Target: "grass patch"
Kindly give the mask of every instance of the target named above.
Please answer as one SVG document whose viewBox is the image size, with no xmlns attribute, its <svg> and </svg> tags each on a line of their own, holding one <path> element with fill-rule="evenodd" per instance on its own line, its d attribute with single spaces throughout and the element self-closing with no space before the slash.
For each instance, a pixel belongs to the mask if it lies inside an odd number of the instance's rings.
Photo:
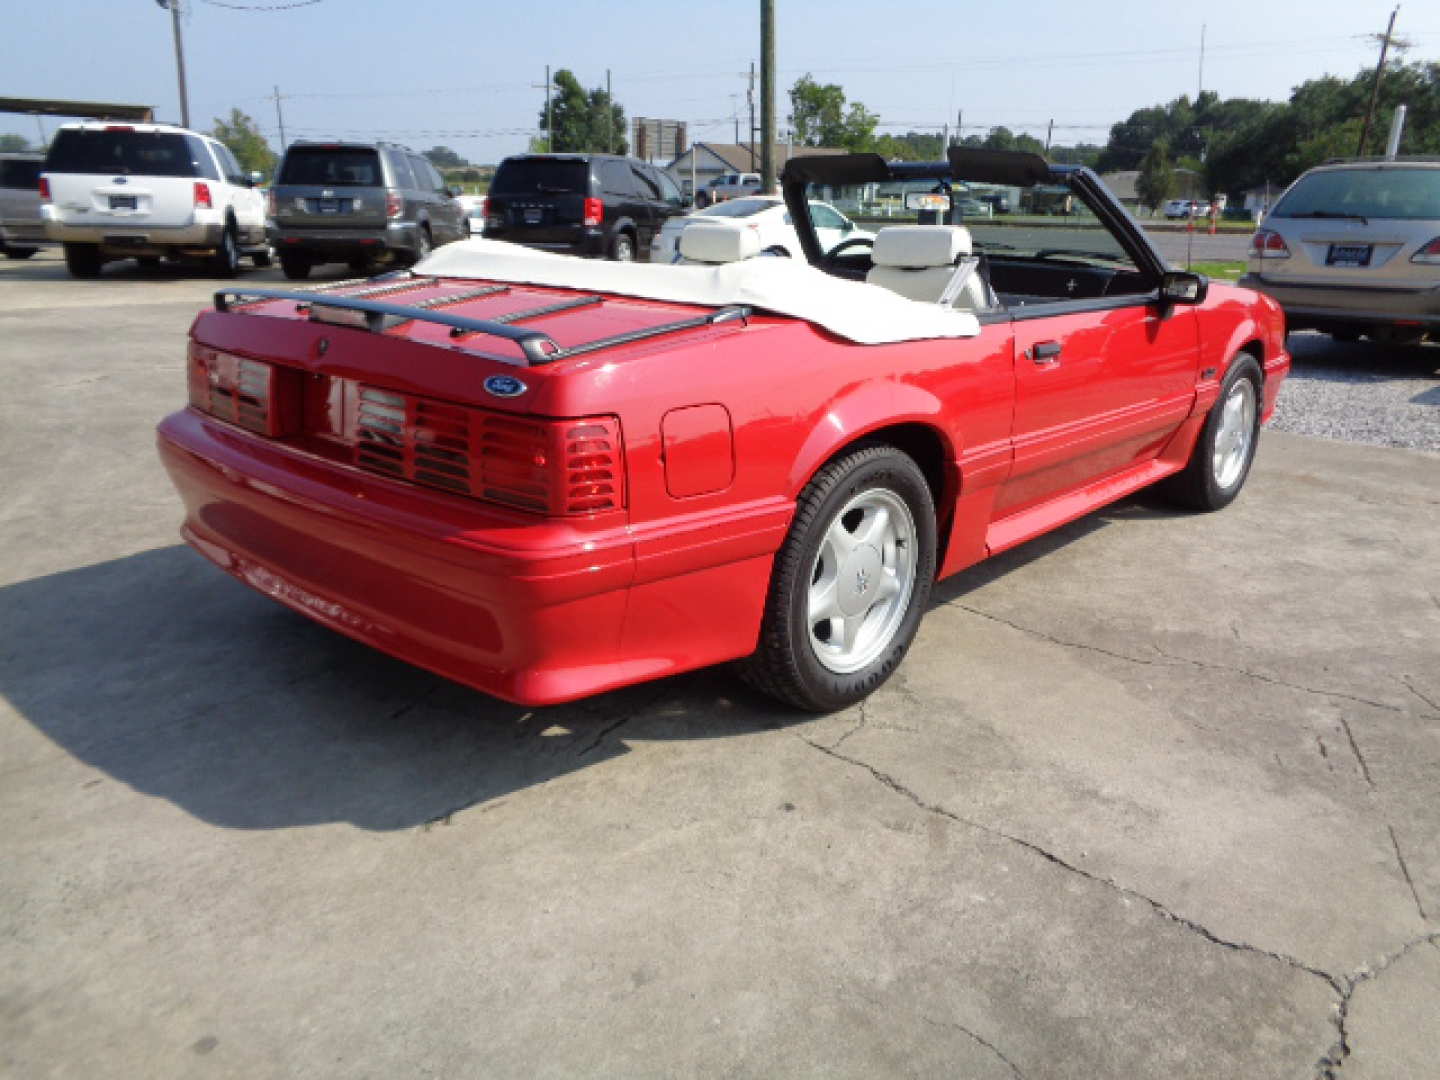
<svg viewBox="0 0 1440 1080">
<path fill-rule="evenodd" d="M 1245 260 L 1231 260 L 1227 261 L 1195 261 L 1190 264 L 1190 269 L 1195 272 L 1204 274 L 1213 279 L 1228 281 L 1234 281 L 1245 272 L 1247 264 Z"/>
</svg>

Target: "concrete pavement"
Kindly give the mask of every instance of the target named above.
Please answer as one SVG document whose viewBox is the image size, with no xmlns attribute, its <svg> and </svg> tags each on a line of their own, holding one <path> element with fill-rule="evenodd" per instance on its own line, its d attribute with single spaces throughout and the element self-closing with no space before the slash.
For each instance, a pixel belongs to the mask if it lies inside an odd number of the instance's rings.
<svg viewBox="0 0 1440 1080">
<path fill-rule="evenodd" d="M 74 282 L 44 256 L 0 266 L 0 1019 L 0 1075 L 153 1077 L 480 1076 L 1434 1077 L 1440 1042 L 1440 456 L 1267 433 L 1247 493 L 1220 515 L 1176 514 L 1155 500 L 1129 500 L 945 582 L 900 675 L 862 706 L 821 719 L 799 717 L 748 693 L 724 670 L 702 672 L 546 711 L 511 707 L 399 663 L 313 625 L 231 580 L 176 543 L 178 505 L 152 453 L 152 424 L 183 400 L 183 333 L 215 282 L 112 268 L 99 283 Z"/>
</svg>

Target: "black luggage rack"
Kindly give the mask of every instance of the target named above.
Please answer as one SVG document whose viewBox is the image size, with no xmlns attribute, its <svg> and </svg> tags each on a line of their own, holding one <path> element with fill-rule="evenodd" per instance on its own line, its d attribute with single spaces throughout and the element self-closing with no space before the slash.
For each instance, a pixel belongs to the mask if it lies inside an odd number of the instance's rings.
<svg viewBox="0 0 1440 1080">
<path fill-rule="evenodd" d="M 453 340 L 477 333 L 517 343 L 525 357 L 525 366 L 535 366 L 679 331 L 737 320 L 748 321 L 753 309 L 746 305 L 729 305 L 697 317 L 636 329 L 563 348 L 543 331 L 511 325 L 517 322 L 604 303 L 604 296 L 587 294 L 529 309 L 506 313 L 490 319 L 475 319 L 435 310 L 449 304 L 510 292 L 510 285 L 487 285 L 407 305 L 385 302 L 375 297 L 441 284 L 440 279 L 415 276 L 396 280 L 397 275 L 368 280 L 351 279 L 312 289 L 296 290 L 239 287 L 220 289 L 214 295 L 215 310 L 224 312 L 271 300 L 294 300 L 298 312 L 309 311 L 311 319 L 317 319 L 316 308 L 359 313 L 357 323 L 343 323 L 377 333 L 416 320 L 448 326 Z M 328 290 L 362 284 L 374 285 L 354 295 L 328 295 Z"/>
</svg>

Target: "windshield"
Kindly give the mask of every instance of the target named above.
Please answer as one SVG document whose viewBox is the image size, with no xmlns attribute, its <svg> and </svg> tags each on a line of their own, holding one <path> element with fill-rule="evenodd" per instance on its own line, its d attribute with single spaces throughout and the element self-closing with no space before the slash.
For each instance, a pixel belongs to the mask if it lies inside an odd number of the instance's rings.
<svg viewBox="0 0 1440 1080">
<path fill-rule="evenodd" d="M 590 165 L 584 160 L 537 158 L 511 158 L 501 163 L 492 182 L 490 190 L 492 194 L 508 195 L 555 194 L 589 194 Z"/>
<path fill-rule="evenodd" d="M 277 182 L 281 184 L 332 187 L 360 186 L 369 187 L 385 186 L 381 177 L 379 157 L 376 150 L 328 148 L 302 149 L 292 148 L 287 154 Z"/>
<path fill-rule="evenodd" d="M 1133 267 L 1133 262 L 1111 232 L 1067 185 L 1043 184 L 1019 187 L 938 177 L 926 180 L 888 181 L 845 186 L 809 184 L 806 193 L 813 225 L 820 229 L 832 223 L 822 219 L 824 202 L 837 209 L 863 230 L 857 237 L 890 226 L 951 223 L 969 228 L 975 253 L 1014 258 L 1039 258 L 1108 267 Z M 906 208 L 907 195 L 948 194 L 952 208 L 948 217 L 936 210 Z"/>
<path fill-rule="evenodd" d="M 206 175 L 206 171 L 195 156 L 204 150 L 197 140 L 187 140 L 182 133 L 115 130 L 62 129 L 56 134 L 45 163 L 45 172 L 64 173 L 190 177 Z"/>
<path fill-rule="evenodd" d="M 745 218 L 781 204 L 778 200 L 770 199 L 742 198 L 719 203 L 698 212 L 699 216 Z"/>
<path fill-rule="evenodd" d="M 1403 219 L 1440 219 L 1440 168 L 1392 168 L 1366 169 L 1345 168 L 1312 173 L 1301 178 L 1273 209 L 1272 217 L 1352 217 Z"/>
</svg>

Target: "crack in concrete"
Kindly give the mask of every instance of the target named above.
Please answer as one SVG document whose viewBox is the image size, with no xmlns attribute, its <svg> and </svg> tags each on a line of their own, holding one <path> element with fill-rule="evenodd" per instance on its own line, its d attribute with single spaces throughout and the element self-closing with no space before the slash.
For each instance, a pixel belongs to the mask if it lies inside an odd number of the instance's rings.
<svg viewBox="0 0 1440 1080">
<path fill-rule="evenodd" d="M 860 700 L 859 707 L 860 714 L 858 723 L 844 734 L 830 746 L 832 750 L 837 748 L 867 725 L 868 721 L 867 707 L 869 698 Z"/>
<path fill-rule="evenodd" d="M 1316 1080 L 1340 1080 L 1339 1074 L 1352 1051 L 1349 1040 L 1348 1022 L 1351 1002 L 1359 987 L 1378 978 L 1390 967 L 1414 949 L 1428 944 L 1440 948 L 1440 932 L 1435 932 L 1410 940 L 1394 953 L 1370 967 L 1361 969 L 1343 980 L 1335 1019 L 1338 1035 L 1337 1041 L 1315 1065 Z"/>
<path fill-rule="evenodd" d="M 975 1032 L 956 1021 L 938 1020 L 922 1014 L 919 1019 L 932 1026 L 957 1030 L 988 1050 L 1007 1066 L 1015 1077 L 1024 1080 L 1024 1074 L 1015 1063 L 1007 1055 L 991 1042 Z"/>
<path fill-rule="evenodd" d="M 1052 864 L 1145 904 L 1165 919 L 1197 934 L 1213 944 L 1235 951 L 1251 953 L 1271 959 L 1325 981 L 1338 995 L 1341 991 L 1341 982 L 1329 973 L 1285 954 L 1222 938 L 1202 925 L 1171 910 L 1162 903 L 1112 879 L 1091 873 L 1073 864 L 1034 842 L 989 825 L 961 816 L 937 804 L 929 803 L 894 777 L 861 760 L 849 756 L 799 735 L 801 741 L 828 756 L 865 771 L 883 785 L 924 811 L 938 815 L 990 836 L 1018 845 Z"/>
<path fill-rule="evenodd" d="M 1392 826 L 1387 822 L 1387 827 L 1397 859 L 1422 921 L 1428 922 L 1429 920 L 1424 908 L 1417 889 L 1400 848 L 1396 834 Z"/>
<path fill-rule="evenodd" d="M 610 734 L 629 723 L 632 717 L 626 716 L 613 722 L 602 729 L 589 744 L 577 752 L 577 757 L 582 757 L 594 751 Z"/>
<path fill-rule="evenodd" d="M 1413 695 L 1423 702 L 1438 714 L 1440 714 L 1440 703 L 1438 703 L 1416 688 L 1411 681 L 1409 675 L 1402 675 L 1397 677 L 1397 681 L 1401 682 Z"/>
<path fill-rule="evenodd" d="M 1376 787 L 1367 762 L 1360 749 L 1347 719 L 1342 714 L 1338 719 L 1361 770 L 1363 776 L 1371 792 L 1375 792 Z"/>
<path fill-rule="evenodd" d="M 1156 644 L 1155 651 L 1166 660 L 1204 670 L 1235 674 L 1272 685 L 1314 695 L 1345 700 L 1392 712 L 1403 713 L 1403 709 L 1397 706 L 1341 692 L 1310 687 L 1244 668 L 1202 661 L 1169 653 Z M 1160 661 L 1111 650 L 1103 647 L 1065 639 L 952 600 L 943 604 L 1001 624 L 1039 639 L 1064 647 L 1093 652 L 1127 662 L 1144 666 L 1156 666 Z"/>
<path fill-rule="evenodd" d="M 423 704 L 439 690 L 441 683 L 435 683 L 416 698 L 392 711 L 387 717 L 387 721 L 398 720 Z"/>
</svg>

